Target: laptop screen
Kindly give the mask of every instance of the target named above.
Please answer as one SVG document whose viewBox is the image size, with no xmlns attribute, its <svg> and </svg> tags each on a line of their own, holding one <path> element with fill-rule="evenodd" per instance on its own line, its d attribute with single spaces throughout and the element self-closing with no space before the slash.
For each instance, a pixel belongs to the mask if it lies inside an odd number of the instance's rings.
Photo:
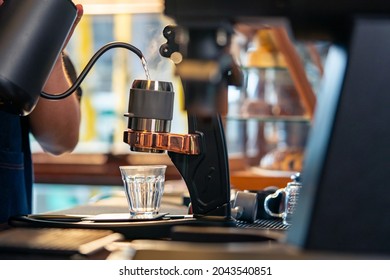
<svg viewBox="0 0 390 280">
<path fill-rule="evenodd" d="M 388 239 L 390 235 L 390 107 L 390 20 L 371 19 L 362 19 L 355 22 L 349 46 L 335 45 L 330 49 L 326 63 L 322 90 L 319 94 L 316 111 L 306 151 L 304 166 L 302 172 L 302 188 L 297 208 L 293 218 L 293 222 L 287 233 L 287 242 L 306 249 L 358 253 L 390 253 L 390 243 Z"/>
</svg>

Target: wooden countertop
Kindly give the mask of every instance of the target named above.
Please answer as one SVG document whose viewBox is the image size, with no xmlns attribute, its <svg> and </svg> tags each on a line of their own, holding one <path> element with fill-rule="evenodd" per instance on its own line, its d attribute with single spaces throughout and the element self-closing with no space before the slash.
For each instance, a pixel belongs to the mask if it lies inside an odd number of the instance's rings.
<svg viewBox="0 0 390 280">
<path fill-rule="evenodd" d="M 33 153 L 35 183 L 62 184 L 101 185 L 114 185 L 118 186 L 122 185 L 119 166 L 126 165 L 149 164 L 166 164 L 168 167 L 166 173 L 166 180 L 177 180 L 182 179 L 181 175 L 171 161 L 167 154 L 146 154 L 134 153 L 122 155 L 100 154 L 71 154 L 59 156 L 53 156 L 43 153 Z M 234 158 L 229 160 L 231 183 L 232 187 L 238 190 L 261 190 L 269 186 L 284 187 L 289 182 L 291 173 L 285 172 L 266 172 L 246 165 L 243 160 Z"/>
</svg>

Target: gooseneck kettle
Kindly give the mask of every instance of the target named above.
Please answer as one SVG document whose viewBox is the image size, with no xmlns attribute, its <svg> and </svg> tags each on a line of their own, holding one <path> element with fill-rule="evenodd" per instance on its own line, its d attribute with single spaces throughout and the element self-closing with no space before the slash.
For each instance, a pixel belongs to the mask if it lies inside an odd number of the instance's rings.
<svg viewBox="0 0 390 280">
<path fill-rule="evenodd" d="M 132 45 L 124 42 L 110 42 L 99 49 L 90 60 L 74 83 L 69 89 L 62 93 L 51 94 L 43 92 L 42 90 L 72 28 L 77 16 L 77 9 L 71 0 L 5 0 L 4 4 L 0 6 L 0 110 L 23 116 L 28 115 L 35 107 L 40 97 L 55 100 L 67 97 L 77 89 L 99 57 L 108 50 L 114 48 L 125 48 L 136 54 L 141 60 L 148 78 L 146 61 L 141 51 Z"/>
<path fill-rule="evenodd" d="M 77 9 L 71 0 L 6 0 L 0 7 L 0 109 L 12 113 L 22 115 L 27 115 L 34 109 L 44 85 L 52 69 L 57 58 L 61 52 L 67 37 L 77 17 Z"/>
</svg>

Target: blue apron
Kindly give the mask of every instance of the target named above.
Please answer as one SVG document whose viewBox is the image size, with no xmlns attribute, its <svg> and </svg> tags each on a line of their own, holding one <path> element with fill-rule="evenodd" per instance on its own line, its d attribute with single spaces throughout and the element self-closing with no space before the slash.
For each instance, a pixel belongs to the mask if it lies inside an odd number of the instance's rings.
<svg viewBox="0 0 390 280">
<path fill-rule="evenodd" d="M 31 213 L 32 189 L 33 176 L 31 154 L 29 140 L 29 130 L 27 117 L 21 117 L 0 111 L 0 223 L 6 223 L 9 217 L 16 215 L 22 215 Z"/>
</svg>

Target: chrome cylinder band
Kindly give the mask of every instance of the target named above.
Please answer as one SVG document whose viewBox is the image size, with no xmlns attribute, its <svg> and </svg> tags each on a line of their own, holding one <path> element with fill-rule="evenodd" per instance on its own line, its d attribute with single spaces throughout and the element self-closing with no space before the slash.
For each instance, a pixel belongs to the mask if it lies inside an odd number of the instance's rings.
<svg viewBox="0 0 390 280">
<path fill-rule="evenodd" d="M 171 126 L 171 120 L 150 119 L 144 118 L 133 118 L 129 118 L 128 128 L 132 130 L 139 131 L 160 132 L 170 132 Z"/>
<path fill-rule="evenodd" d="M 140 89 L 156 91 L 162 91 L 173 92 L 173 86 L 171 82 L 158 81 L 152 80 L 134 80 L 131 88 L 136 89 Z"/>
</svg>

